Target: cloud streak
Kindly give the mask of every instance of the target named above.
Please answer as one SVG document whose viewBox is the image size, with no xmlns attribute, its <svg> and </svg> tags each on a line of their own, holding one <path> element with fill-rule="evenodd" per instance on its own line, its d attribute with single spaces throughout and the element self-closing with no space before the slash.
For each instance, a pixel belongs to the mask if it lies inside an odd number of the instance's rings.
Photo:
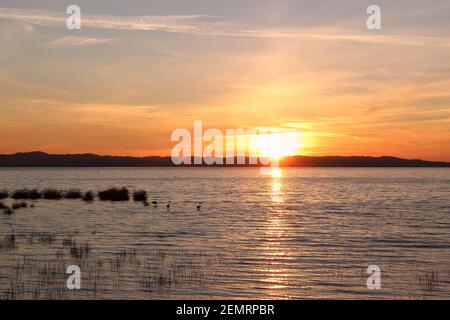
<svg viewBox="0 0 450 320">
<path fill-rule="evenodd" d="M 126 16 L 104 15 L 91 15 L 82 13 L 81 18 L 82 27 L 88 27 L 106 29 L 133 30 L 154 31 L 160 30 L 169 32 L 190 33 L 206 33 L 211 32 L 213 27 L 221 24 L 203 20 L 212 20 L 215 17 L 202 15 L 179 15 L 157 16 Z M 0 18 L 5 19 L 24 22 L 37 25 L 50 26 L 65 26 L 67 15 L 63 12 L 40 10 L 32 10 L 8 8 L 0 8 Z"/>
<path fill-rule="evenodd" d="M 106 29 L 125 30 L 160 31 L 197 35 L 281 39 L 299 39 L 321 41 L 351 42 L 386 45 L 415 46 L 450 47 L 450 37 L 440 37 L 400 34 L 392 35 L 357 33 L 343 29 L 292 29 L 248 28 L 229 23 L 222 22 L 216 16 L 197 15 L 138 16 L 94 15 L 82 13 L 82 27 Z M 14 20 L 36 25 L 51 26 L 65 26 L 67 15 L 63 12 L 39 10 L 32 10 L 8 8 L 0 8 L 0 19 Z M 83 45 L 88 45 L 89 41 L 85 42 L 79 42 Z"/>
<path fill-rule="evenodd" d="M 92 37 L 63 37 L 58 39 L 51 41 L 47 43 L 47 46 L 52 47 L 82 47 L 89 46 L 97 44 L 104 43 L 112 41 L 112 39 L 90 38 Z"/>
</svg>

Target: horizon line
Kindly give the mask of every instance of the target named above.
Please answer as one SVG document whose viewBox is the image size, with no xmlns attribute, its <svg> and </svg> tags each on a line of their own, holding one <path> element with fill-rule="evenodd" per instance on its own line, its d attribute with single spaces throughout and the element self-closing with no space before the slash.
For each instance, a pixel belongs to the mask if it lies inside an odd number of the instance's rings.
<svg viewBox="0 0 450 320">
<path fill-rule="evenodd" d="M 163 155 L 134 156 L 132 155 L 119 155 L 101 154 L 85 152 L 83 153 L 50 153 L 43 151 L 18 151 L 20 152 L 8 153 L 0 153 L 0 156 L 13 156 L 17 155 L 38 154 L 42 154 L 50 156 L 79 156 L 88 155 L 100 157 L 123 158 L 132 158 L 136 159 L 155 158 L 166 159 L 171 158 L 171 156 Z M 413 161 L 418 161 L 434 163 L 442 163 L 450 165 L 450 161 L 442 160 L 429 160 L 417 158 L 405 158 L 397 156 L 389 155 L 374 156 L 372 155 L 304 155 L 298 154 L 296 155 L 292 155 L 284 156 L 280 157 L 280 161 L 287 159 L 296 157 L 311 158 L 370 158 L 377 159 L 388 158 L 400 160 Z M 228 159 L 232 158 L 236 159 L 238 156 L 228 157 L 225 156 L 221 157 L 205 157 L 210 159 L 214 158 L 221 159 Z M 256 158 L 266 158 L 264 157 L 257 157 L 245 155 L 245 159 Z M 191 159 L 199 158 L 206 159 L 202 155 L 202 157 L 191 156 Z M 212 166 L 221 166 L 220 164 L 216 164 Z M 252 165 L 247 163 L 244 165 Z M 177 158 L 183 158 L 182 156 Z M 193 163 L 192 166 L 196 166 Z"/>
</svg>

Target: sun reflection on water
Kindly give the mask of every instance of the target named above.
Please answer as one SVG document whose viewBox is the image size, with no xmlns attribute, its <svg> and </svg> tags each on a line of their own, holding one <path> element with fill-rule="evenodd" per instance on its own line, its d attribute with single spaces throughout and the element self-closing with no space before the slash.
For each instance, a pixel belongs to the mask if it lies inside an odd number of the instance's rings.
<svg viewBox="0 0 450 320">
<path fill-rule="evenodd" d="M 271 171 L 272 180 L 271 191 L 270 193 L 272 202 L 277 203 L 282 203 L 283 201 L 282 194 L 283 196 L 282 187 L 282 181 L 281 183 L 282 177 L 282 170 L 279 168 L 272 168 Z"/>
<path fill-rule="evenodd" d="M 282 170 L 280 168 L 276 167 L 269 169 L 272 171 L 270 171 L 272 178 L 281 178 L 282 176 Z"/>
<path fill-rule="evenodd" d="M 288 254 L 285 249 L 283 244 L 283 240 L 286 230 L 285 220 L 282 212 L 277 205 L 283 203 L 283 197 L 282 170 L 279 168 L 272 168 L 271 175 L 271 182 L 269 192 L 272 203 L 276 205 L 273 212 L 267 217 L 266 224 L 266 233 L 265 235 L 266 241 L 263 247 L 263 254 L 266 258 L 268 262 L 266 268 L 263 270 L 264 274 L 261 280 L 263 283 L 268 295 L 275 297 L 285 296 L 285 291 L 288 285 L 289 279 L 289 272 L 283 266 L 283 260 L 287 258 Z"/>
</svg>

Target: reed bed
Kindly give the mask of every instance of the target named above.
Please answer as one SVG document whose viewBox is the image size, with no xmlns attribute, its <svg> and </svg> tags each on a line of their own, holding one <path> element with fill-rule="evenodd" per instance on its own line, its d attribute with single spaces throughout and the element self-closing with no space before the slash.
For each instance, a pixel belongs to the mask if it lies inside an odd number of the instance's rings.
<svg viewBox="0 0 450 320">
<path fill-rule="evenodd" d="M 70 189 L 66 191 L 65 190 L 63 194 L 64 198 L 69 199 L 81 199 L 83 196 L 80 190 L 76 189 Z"/>
<path fill-rule="evenodd" d="M 133 192 L 133 199 L 134 201 L 143 202 L 147 201 L 148 198 L 147 193 L 145 190 L 138 190 Z"/>
<path fill-rule="evenodd" d="M 34 200 L 42 199 L 49 200 L 60 200 L 64 199 L 69 200 L 73 200 L 80 199 L 86 202 L 92 202 L 96 199 L 96 195 L 94 191 L 90 190 L 84 193 L 78 189 L 74 189 L 60 190 L 52 188 L 48 188 L 43 190 L 23 188 L 24 189 L 16 189 L 11 193 L 6 190 L 0 190 L 0 200 L 5 199 L 9 197 L 15 200 Z M 148 198 L 149 198 L 147 191 L 143 190 L 136 190 L 131 192 L 125 187 L 112 187 L 98 192 L 97 196 L 100 201 L 111 201 L 115 202 L 124 201 L 129 201 L 131 195 L 135 202 L 142 202 L 146 207 L 149 206 Z M 12 208 L 0 202 L 0 210 L 2 210 L 5 215 L 12 215 L 16 209 L 31 207 L 31 208 L 35 207 L 34 201 L 30 203 L 22 202 L 17 202 L 12 205 Z M 157 208 L 157 202 L 152 200 L 153 207 Z M 170 200 L 167 205 L 168 210 L 170 207 Z"/>
<path fill-rule="evenodd" d="M 81 259 L 85 258 L 90 255 L 91 249 L 91 248 L 87 242 L 86 241 L 85 245 L 78 246 L 75 241 L 71 244 L 70 249 L 70 254 L 72 258 Z"/>
<path fill-rule="evenodd" d="M 42 191 L 42 196 L 44 199 L 51 200 L 57 200 L 62 199 L 64 195 L 64 191 L 53 189 L 46 189 Z"/>
<path fill-rule="evenodd" d="M 111 298 L 112 293 L 124 298 L 128 297 L 130 290 L 138 297 L 143 298 L 150 295 L 158 297 L 160 292 L 176 291 L 187 287 L 191 288 L 203 285 L 207 270 L 211 269 L 214 265 L 209 254 L 205 254 L 199 251 L 176 251 L 166 250 L 144 251 L 133 248 L 122 248 L 115 252 L 106 253 L 102 252 L 95 252 L 88 242 L 78 245 L 75 238 L 69 233 L 57 234 L 45 232 L 24 233 L 10 234 L 0 240 L 0 250 L 7 251 L 17 250 L 21 241 L 36 239 L 40 245 L 45 245 L 54 255 L 49 255 L 44 259 L 25 256 L 15 258 L 8 269 L 0 278 L 0 299 L 36 299 L 55 300 L 79 298 L 84 299 L 98 299 Z M 82 290 L 67 290 L 66 283 L 67 277 L 66 270 L 68 265 L 79 265 L 82 270 Z M 29 245 L 37 242 L 30 241 Z"/>
<path fill-rule="evenodd" d="M 1 240 L 0 241 L 0 251 L 3 250 L 13 250 L 17 248 L 16 238 L 14 234 L 10 234 L 12 235 L 7 235 Z"/>
<path fill-rule="evenodd" d="M 83 196 L 83 198 L 82 199 L 87 202 L 90 202 L 94 200 L 94 193 L 91 191 L 87 191 Z"/>
<path fill-rule="evenodd" d="M 35 200 L 39 199 L 43 196 L 42 195 L 37 189 L 19 189 L 14 191 L 11 197 L 14 199 L 15 199 L 28 200 L 26 199 Z"/>
<path fill-rule="evenodd" d="M 123 187 L 121 188 L 112 188 L 101 191 L 98 194 L 100 200 L 105 201 L 129 201 L 129 191 L 127 188 Z"/>
<path fill-rule="evenodd" d="M 91 190 L 83 193 L 80 189 L 75 189 L 61 190 L 49 188 L 43 190 L 23 188 L 24 189 L 17 189 L 10 194 L 7 190 L 0 190 L 0 201 L 9 197 L 16 200 L 33 200 L 44 199 L 48 200 L 73 199 L 81 199 L 87 202 L 95 201 L 95 193 Z M 130 201 L 130 191 L 125 187 L 112 187 L 98 192 L 98 198 L 102 201 Z M 148 197 L 148 193 L 144 190 L 135 190 L 132 195 L 134 201 L 147 203 Z M 1 206 L 0 209 L 4 209 Z"/>
<path fill-rule="evenodd" d="M 9 197 L 9 192 L 6 190 L 0 190 L 0 200 L 5 199 Z"/>
<path fill-rule="evenodd" d="M 37 239 L 40 243 L 49 244 L 54 242 L 56 237 L 56 235 L 52 233 L 45 232 L 41 232 L 39 233 L 32 233 L 31 236 L 33 238 L 37 238 Z"/>
</svg>

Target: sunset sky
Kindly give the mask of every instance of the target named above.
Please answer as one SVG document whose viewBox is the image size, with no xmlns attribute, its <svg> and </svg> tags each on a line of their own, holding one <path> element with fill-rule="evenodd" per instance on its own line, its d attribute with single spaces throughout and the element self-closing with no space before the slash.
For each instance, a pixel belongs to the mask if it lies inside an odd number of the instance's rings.
<svg viewBox="0 0 450 320">
<path fill-rule="evenodd" d="M 228 0 L 94 1 L 90 0 L 66 1 L 38 1 L 0 0 L 0 153 L 38 150 L 53 153 L 90 153 L 120 155 L 169 155 L 174 144 L 169 137 L 176 128 L 192 128 L 194 120 L 202 120 L 206 128 L 275 128 L 298 133 L 301 140 L 299 153 L 306 155 L 382 155 L 450 161 L 450 0 L 340 0 L 319 1 L 287 0 Z M 382 30 L 369 31 L 366 27 L 366 7 L 376 3 L 382 8 Z M 67 30 L 65 22 L 67 5 L 78 4 L 82 11 L 82 30 Z"/>
</svg>

